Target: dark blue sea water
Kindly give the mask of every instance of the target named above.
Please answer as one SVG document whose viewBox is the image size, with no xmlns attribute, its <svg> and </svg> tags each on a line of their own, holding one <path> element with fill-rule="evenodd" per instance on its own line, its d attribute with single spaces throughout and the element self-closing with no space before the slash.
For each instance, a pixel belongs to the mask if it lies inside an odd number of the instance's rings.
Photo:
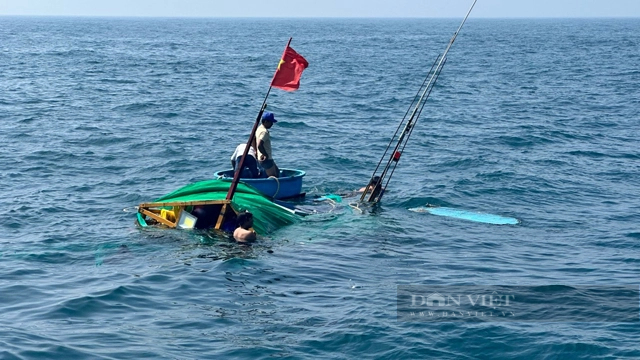
<svg viewBox="0 0 640 360">
<path fill-rule="evenodd" d="M 638 285 L 640 272 L 640 92 L 640 20 L 469 20 L 458 38 L 379 209 L 362 214 L 347 207 L 271 233 L 249 249 L 241 248 L 214 234 L 168 230 L 142 231 L 134 225 L 135 206 L 227 168 L 235 145 L 245 141 L 287 40 L 309 61 L 299 92 L 271 91 L 268 108 L 280 120 L 271 131 L 275 157 L 281 167 L 307 170 L 304 187 L 309 197 L 363 187 L 437 54 L 443 51 L 461 19 L 439 20 L 133 19 L 0 17 L 0 226 L 0 359 L 138 359 L 293 358 L 297 359 L 410 358 L 472 359 L 479 358 L 639 358 L 639 323 L 496 322 L 442 323 L 399 322 L 396 316 L 397 285 Z M 518 226 L 495 226 L 407 211 L 427 203 L 520 218 Z"/>
</svg>

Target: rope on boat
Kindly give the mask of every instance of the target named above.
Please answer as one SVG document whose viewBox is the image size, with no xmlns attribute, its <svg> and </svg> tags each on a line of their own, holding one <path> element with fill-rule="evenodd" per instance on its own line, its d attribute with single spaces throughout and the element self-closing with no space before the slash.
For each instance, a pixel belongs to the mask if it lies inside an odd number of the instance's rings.
<svg viewBox="0 0 640 360">
<path fill-rule="evenodd" d="M 359 211 L 361 214 L 365 212 L 363 210 L 359 208 L 359 203 L 355 202 L 353 203 L 349 203 L 348 206 L 355 210 Z"/>
<path fill-rule="evenodd" d="M 269 179 L 275 179 L 275 180 L 277 184 L 277 188 L 275 192 L 272 197 L 275 198 L 279 191 L 280 186 L 278 178 L 274 176 L 269 176 Z"/>
</svg>

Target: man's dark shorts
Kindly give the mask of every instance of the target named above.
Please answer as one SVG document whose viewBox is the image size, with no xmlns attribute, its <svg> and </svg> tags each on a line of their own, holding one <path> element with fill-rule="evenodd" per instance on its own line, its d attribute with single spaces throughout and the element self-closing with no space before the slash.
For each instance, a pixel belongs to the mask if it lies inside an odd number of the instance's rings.
<svg viewBox="0 0 640 360">
<path fill-rule="evenodd" d="M 261 161 L 259 162 L 261 167 L 265 169 L 265 170 L 270 169 L 274 166 L 275 166 L 273 159 L 267 159 L 269 160 Z"/>
<path fill-rule="evenodd" d="M 243 168 L 240 177 L 243 178 L 259 178 L 260 176 L 258 167 L 256 159 L 252 156 L 248 155 L 245 160 L 243 164 Z M 240 162 L 242 156 L 236 157 L 236 167 Z"/>
</svg>

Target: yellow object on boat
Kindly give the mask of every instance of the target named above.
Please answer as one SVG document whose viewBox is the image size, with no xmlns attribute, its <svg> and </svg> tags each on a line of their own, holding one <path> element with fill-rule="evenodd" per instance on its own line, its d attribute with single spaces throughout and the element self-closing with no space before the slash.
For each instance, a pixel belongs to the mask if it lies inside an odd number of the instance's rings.
<svg viewBox="0 0 640 360">
<path fill-rule="evenodd" d="M 175 222 L 176 220 L 175 212 L 172 210 L 161 209 L 161 211 L 160 216 L 163 218 L 172 222 Z"/>
</svg>

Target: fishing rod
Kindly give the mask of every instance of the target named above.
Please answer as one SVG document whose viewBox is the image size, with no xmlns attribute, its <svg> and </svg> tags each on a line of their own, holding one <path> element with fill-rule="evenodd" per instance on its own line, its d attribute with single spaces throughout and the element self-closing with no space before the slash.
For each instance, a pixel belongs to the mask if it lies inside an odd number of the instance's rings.
<svg viewBox="0 0 640 360">
<path fill-rule="evenodd" d="M 446 63 L 448 53 L 478 0 L 474 0 L 460 25 L 451 38 L 445 50 L 442 54 L 437 56 L 435 61 L 418 91 L 421 97 L 416 96 L 412 102 L 397 128 L 379 162 L 371 176 L 368 184 L 361 196 L 359 201 L 364 201 L 368 194 L 367 202 L 379 202 L 384 194 L 384 189 L 386 189 L 396 168 L 405 147 L 428 99 L 443 68 Z M 388 151 L 394 143 L 395 142 L 391 155 L 388 159 L 379 176 L 376 175 L 381 165 L 387 156 Z M 397 140 L 396 137 L 399 130 L 404 123 L 404 127 Z M 407 116 L 412 108 L 414 109 L 407 120 Z"/>
</svg>

